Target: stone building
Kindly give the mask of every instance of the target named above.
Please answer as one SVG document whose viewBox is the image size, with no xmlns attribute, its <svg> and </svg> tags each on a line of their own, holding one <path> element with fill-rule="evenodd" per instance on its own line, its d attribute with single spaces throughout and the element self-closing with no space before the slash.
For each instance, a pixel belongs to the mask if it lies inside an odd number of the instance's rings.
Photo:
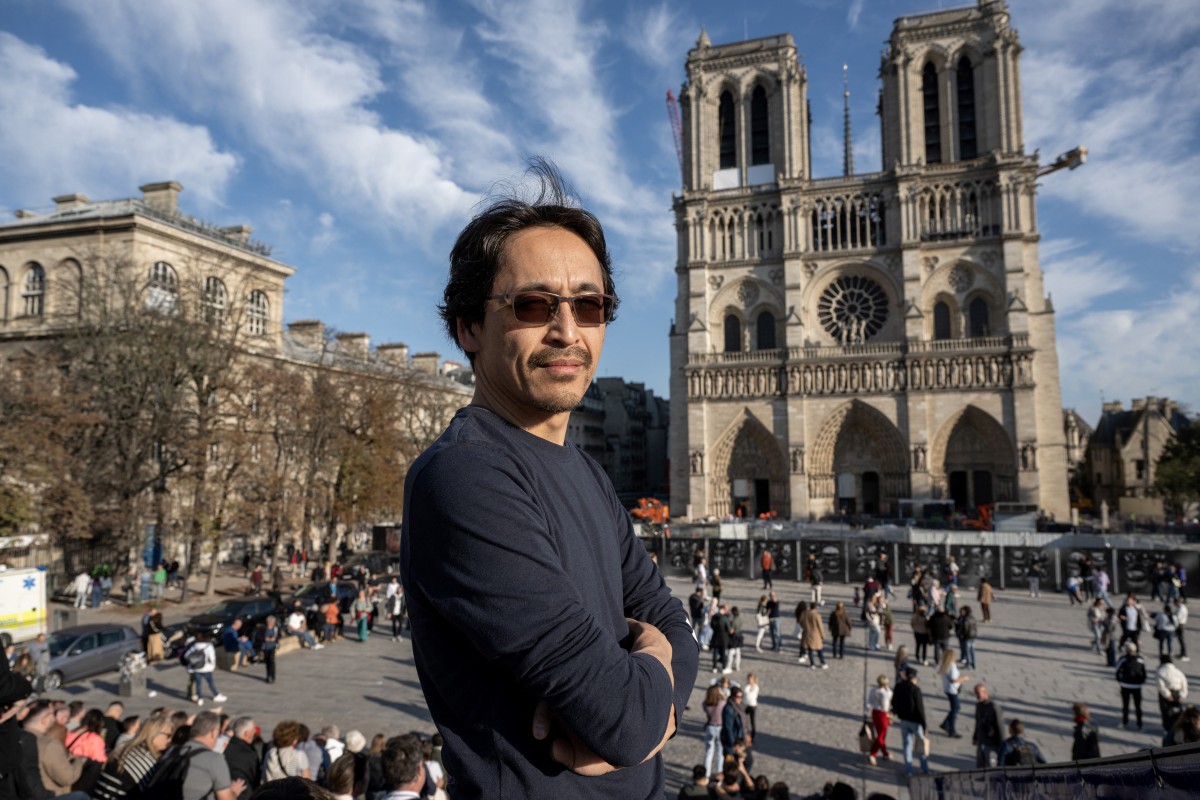
<svg viewBox="0 0 1200 800">
<path fill-rule="evenodd" d="M 665 495 L 667 488 L 667 442 L 669 419 L 667 400 L 658 397 L 642 383 L 629 382 L 617 377 L 603 377 L 595 380 L 571 416 L 568 426 L 567 442 L 580 447 L 604 467 L 622 501 L 630 507 L 640 496 Z"/>
<path fill-rule="evenodd" d="M 807 81 L 791 34 L 715 46 L 703 31 L 686 62 L 687 79 L 680 92 L 684 185 L 674 204 L 678 244 L 676 313 L 671 338 L 671 507 L 676 514 L 692 517 L 723 516 L 736 510 L 800 517 L 838 512 L 895 513 L 902 498 L 951 498 L 961 508 L 1002 500 L 1035 504 L 1063 519 L 1070 512 L 1053 308 L 1043 289 L 1035 208 L 1037 159 L 1025 153 L 1020 106 L 1019 41 L 1004 0 L 981 0 L 974 6 L 898 18 L 879 65 L 883 172 L 854 175 L 849 157 L 842 177 L 819 178 L 811 174 Z"/>
<path fill-rule="evenodd" d="M 1165 398 L 1133 399 L 1130 410 L 1124 409 L 1121 401 L 1105 402 L 1095 430 L 1088 442 L 1085 462 L 1081 468 L 1090 484 L 1093 502 L 1097 509 L 1102 502 L 1124 515 L 1136 515 L 1143 518 L 1161 518 L 1164 512 L 1162 499 L 1153 492 L 1156 465 L 1168 442 L 1183 428 L 1190 424 L 1188 418 L 1175 402 Z"/>
</svg>

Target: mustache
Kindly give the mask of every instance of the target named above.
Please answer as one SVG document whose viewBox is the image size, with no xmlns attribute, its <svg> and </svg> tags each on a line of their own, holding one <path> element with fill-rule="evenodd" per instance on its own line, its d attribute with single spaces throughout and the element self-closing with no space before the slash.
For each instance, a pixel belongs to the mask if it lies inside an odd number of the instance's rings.
<svg viewBox="0 0 1200 800">
<path fill-rule="evenodd" d="M 582 347 L 572 347 L 560 349 L 548 348 L 532 353 L 527 361 L 528 367 L 533 368 L 546 367 L 555 361 L 563 359 L 570 359 L 579 361 L 584 368 L 591 368 L 593 359 L 591 353 Z"/>
</svg>

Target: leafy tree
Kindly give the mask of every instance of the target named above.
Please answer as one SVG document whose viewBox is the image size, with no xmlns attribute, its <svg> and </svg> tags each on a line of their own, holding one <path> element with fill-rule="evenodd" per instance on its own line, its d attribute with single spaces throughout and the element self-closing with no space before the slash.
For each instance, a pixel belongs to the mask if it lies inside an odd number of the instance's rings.
<svg viewBox="0 0 1200 800">
<path fill-rule="evenodd" d="M 1156 465 L 1155 488 L 1164 498 L 1168 505 L 1178 513 L 1185 513 L 1190 504 L 1200 503 L 1200 422 L 1194 422 L 1179 431 L 1166 445 Z"/>
</svg>

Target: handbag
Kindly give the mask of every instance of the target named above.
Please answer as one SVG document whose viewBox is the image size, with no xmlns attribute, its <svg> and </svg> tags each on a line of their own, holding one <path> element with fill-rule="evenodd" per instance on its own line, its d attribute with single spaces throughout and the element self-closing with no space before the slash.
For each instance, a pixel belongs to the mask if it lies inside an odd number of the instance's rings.
<svg viewBox="0 0 1200 800">
<path fill-rule="evenodd" d="M 858 736 L 860 752 L 866 754 L 870 752 L 874 741 L 874 733 L 872 724 L 865 719 L 863 719 Z"/>
<path fill-rule="evenodd" d="M 930 738 L 927 734 L 923 739 L 922 748 L 923 756 L 928 757 L 930 754 L 930 745 L 931 743 Z"/>
</svg>

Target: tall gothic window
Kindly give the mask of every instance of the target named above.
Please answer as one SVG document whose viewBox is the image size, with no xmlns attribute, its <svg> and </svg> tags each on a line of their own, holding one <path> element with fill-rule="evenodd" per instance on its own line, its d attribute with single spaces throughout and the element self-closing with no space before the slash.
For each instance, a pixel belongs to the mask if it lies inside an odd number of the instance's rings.
<svg viewBox="0 0 1200 800">
<path fill-rule="evenodd" d="M 740 321 L 737 316 L 730 314 L 725 317 L 724 324 L 724 352 L 739 352 L 741 349 L 741 328 Z"/>
<path fill-rule="evenodd" d="M 209 323 L 219 325 L 224 322 L 227 309 L 227 293 L 225 285 L 221 279 L 213 276 L 205 277 L 204 289 L 202 299 L 202 315 L 204 320 Z"/>
<path fill-rule="evenodd" d="M 153 310 L 168 314 L 174 313 L 177 304 L 179 288 L 177 274 L 171 265 L 166 262 L 160 261 L 152 265 L 147 295 L 147 307 Z"/>
<path fill-rule="evenodd" d="M 23 314 L 27 317 L 43 317 L 45 309 L 45 270 L 39 265 L 35 263 L 30 265 L 26 274 L 22 295 L 23 299 Z"/>
<path fill-rule="evenodd" d="M 260 290 L 255 290 L 249 293 L 247 305 L 247 329 L 249 334 L 253 336 L 266 336 L 269 311 L 269 303 L 266 293 Z"/>
<path fill-rule="evenodd" d="M 934 340 L 943 340 L 951 338 L 951 314 L 949 305 L 945 302 L 940 301 L 934 305 Z"/>
<path fill-rule="evenodd" d="M 720 95 L 718 112 L 720 169 L 737 167 L 735 126 L 736 122 L 733 96 L 728 90 Z"/>
<path fill-rule="evenodd" d="M 8 324 L 8 304 L 10 284 L 9 283 L 9 277 L 7 271 L 0 267 L 0 324 Z"/>
<path fill-rule="evenodd" d="M 983 337 L 989 335 L 989 315 L 987 303 L 982 297 L 977 297 L 969 304 L 969 335 L 972 337 Z"/>
<path fill-rule="evenodd" d="M 756 323 L 757 331 L 757 348 L 763 350 L 774 349 L 776 346 L 776 337 L 775 318 L 770 312 L 764 311 L 758 317 Z"/>
<path fill-rule="evenodd" d="M 925 144 L 925 160 L 927 164 L 940 163 L 942 159 L 941 155 L 940 134 L 940 120 L 937 70 L 932 63 L 927 63 L 922 73 L 922 89 L 924 120 Z"/>
<path fill-rule="evenodd" d="M 975 109 L 975 98 L 973 69 L 968 58 L 964 56 L 959 60 L 957 68 L 957 100 L 959 147 L 960 159 L 971 159 L 978 156 Z"/>
<path fill-rule="evenodd" d="M 770 164 L 769 129 L 769 122 L 768 103 L 765 89 L 759 84 L 752 93 L 750 122 L 751 132 L 751 165 Z"/>
</svg>

